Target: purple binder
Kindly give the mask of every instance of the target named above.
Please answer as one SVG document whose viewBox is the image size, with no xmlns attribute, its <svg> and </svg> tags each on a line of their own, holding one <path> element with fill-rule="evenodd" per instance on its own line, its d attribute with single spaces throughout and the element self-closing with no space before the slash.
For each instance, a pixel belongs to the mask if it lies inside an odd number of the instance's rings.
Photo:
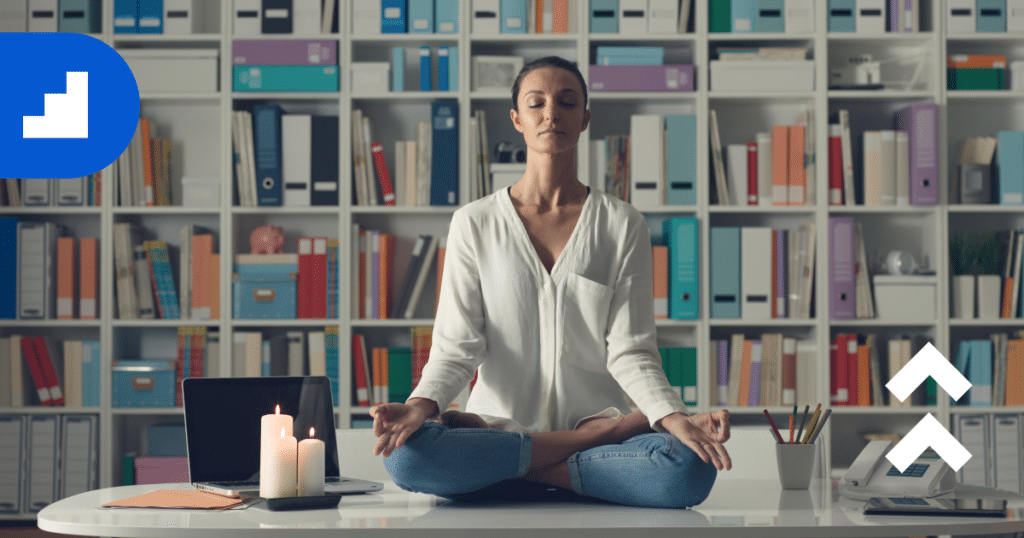
<svg viewBox="0 0 1024 538">
<path fill-rule="evenodd" d="M 726 406 L 728 401 L 728 340 L 717 340 L 717 380 L 718 392 L 717 396 L 718 400 L 717 406 Z"/>
<path fill-rule="evenodd" d="M 918 103 L 907 106 L 895 113 L 895 128 L 908 134 L 910 160 L 909 187 L 909 204 L 914 205 L 935 205 L 939 203 L 938 176 L 937 105 L 933 103 Z"/>
<path fill-rule="evenodd" d="M 760 389 L 760 385 L 762 362 L 751 360 L 750 363 L 750 379 L 748 395 L 748 405 L 753 406 L 760 405 L 761 400 Z M 754 340 L 752 346 L 761 346 L 761 340 Z"/>
<path fill-rule="evenodd" d="M 771 313 L 773 318 L 786 318 L 786 309 L 788 298 L 786 283 L 787 268 L 786 247 L 786 230 L 776 230 L 772 233 L 775 237 L 775 246 L 776 270 L 773 276 L 776 282 L 776 312 Z"/>
<path fill-rule="evenodd" d="M 302 39 L 262 40 L 239 39 L 233 41 L 232 56 L 234 65 L 338 65 L 337 40 L 306 40 Z"/>
<path fill-rule="evenodd" d="M 594 91 L 694 91 L 693 72 L 693 65 L 683 64 L 671 65 L 589 65 L 589 90 Z"/>
<path fill-rule="evenodd" d="M 856 319 L 855 267 L 855 230 L 854 219 L 847 217 L 831 217 L 829 221 L 829 301 L 830 315 L 832 319 Z"/>
</svg>

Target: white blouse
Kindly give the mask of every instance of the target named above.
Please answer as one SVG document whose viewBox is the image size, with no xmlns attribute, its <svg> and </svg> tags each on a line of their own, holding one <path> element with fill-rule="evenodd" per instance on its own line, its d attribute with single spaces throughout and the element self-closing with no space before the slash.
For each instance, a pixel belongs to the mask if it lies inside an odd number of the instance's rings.
<svg viewBox="0 0 1024 538">
<path fill-rule="evenodd" d="M 577 224 L 549 275 L 536 252 L 506 188 L 461 208 L 453 214 L 448 239 L 438 313 L 434 326 L 430 356 L 419 384 L 410 396 L 431 399 L 444 411 L 470 381 L 479 366 L 479 376 L 465 410 L 481 415 L 492 427 L 529 432 L 538 432 L 574 429 L 580 420 L 597 415 L 611 416 L 630 413 L 630 398 L 653 424 L 670 413 L 687 411 L 684 403 L 665 378 L 657 348 L 654 316 L 652 251 L 646 219 L 631 205 L 594 189 L 587 197 Z"/>
</svg>

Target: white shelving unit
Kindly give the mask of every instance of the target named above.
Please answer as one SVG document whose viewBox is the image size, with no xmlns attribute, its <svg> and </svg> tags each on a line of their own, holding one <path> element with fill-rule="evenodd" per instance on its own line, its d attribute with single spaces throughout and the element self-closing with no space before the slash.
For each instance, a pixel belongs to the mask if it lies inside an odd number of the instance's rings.
<svg viewBox="0 0 1024 538">
<path fill-rule="evenodd" d="M 351 191 L 351 109 L 362 108 L 393 167 L 394 140 L 415 139 L 415 121 L 429 119 L 430 103 L 439 98 L 458 99 L 460 117 L 460 203 L 467 202 L 470 164 L 468 118 L 478 107 L 487 110 L 489 141 L 521 141 L 508 119 L 510 93 L 471 91 L 471 57 L 479 54 L 520 55 L 527 60 L 554 53 L 578 62 L 585 75 L 598 45 L 648 44 L 662 46 L 695 65 L 696 91 L 685 93 L 589 93 L 593 120 L 578 149 L 579 178 L 589 182 L 590 140 L 628 132 L 631 113 L 697 115 L 697 205 L 644 208 L 657 241 L 663 219 L 677 215 L 696 216 L 700 223 L 700 320 L 658 320 L 659 345 L 698 347 L 699 411 L 715 410 L 708 393 L 713 369 L 707 343 L 739 331 L 751 336 L 769 330 L 813 341 L 818 351 L 816 401 L 829 404 L 828 343 L 837 332 L 874 332 L 882 338 L 903 334 L 924 334 L 948 357 L 960 339 L 1024 328 L 1024 320 L 949 320 L 948 239 L 951 231 L 1024 228 L 1024 215 L 1019 206 L 949 205 L 947 187 L 964 136 L 991 134 L 1000 129 L 1024 129 L 1024 91 L 946 91 L 944 81 L 946 52 L 1001 53 L 1024 60 L 1024 35 L 944 35 L 944 0 L 921 0 L 921 33 L 868 35 L 828 33 L 824 2 L 815 3 L 815 32 L 810 34 L 724 34 L 708 32 L 708 0 L 695 0 L 690 33 L 681 35 L 588 34 L 588 0 L 570 0 L 570 34 L 474 35 L 470 29 L 469 0 L 461 0 L 459 34 L 353 36 L 348 1 L 340 0 L 338 35 L 262 35 L 259 39 L 337 39 L 339 46 L 341 91 L 324 93 L 235 93 L 231 91 L 231 0 L 217 0 L 217 9 L 208 10 L 204 34 L 182 36 L 113 34 L 113 0 L 103 0 L 103 40 L 117 49 L 172 47 L 215 49 L 220 53 L 219 93 L 194 95 L 143 93 L 141 114 L 155 123 L 157 134 L 175 143 L 172 178 L 179 194 L 182 175 L 222 178 L 221 205 L 213 208 L 114 207 L 110 203 L 113 185 L 104 184 L 102 208 L 0 208 L 0 213 L 32 220 L 51 219 L 70 225 L 77 237 L 100 236 L 101 314 L 97 321 L 3 321 L 0 334 L 46 334 L 64 339 L 99 339 L 102 345 L 101 407 L 88 409 L 8 408 L 0 413 L 94 413 L 100 416 L 100 487 L 121 484 L 121 454 L 141 450 L 142 431 L 147 424 L 181 421 L 181 409 L 118 409 L 110 405 L 112 360 L 172 357 L 178 325 L 202 325 L 221 334 L 219 371 L 231 373 L 231 336 L 234 330 L 263 330 L 264 334 L 337 325 L 340 331 L 340 401 L 336 411 L 340 428 L 369 410 L 351 405 L 350 335 L 364 333 L 368 346 L 409 346 L 409 327 L 432 324 L 434 285 L 430 277 L 414 320 L 354 320 L 348 318 L 351 225 L 399 234 L 396 280 L 404 273 L 403 255 L 419 232 L 446 235 L 453 207 L 352 207 Z M 286 112 L 338 116 L 340 193 L 338 207 L 239 207 L 235 206 L 230 111 L 262 102 L 279 103 Z M 840 109 L 849 109 L 854 142 L 865 129 L 891 128 L 894 110 L 915 102 L 938 103 L 941 205 L 901 207 L 827 206 L 828 120 Z M 709 319 L 709 227 L 764 225 L 793 229 L 810 220 L 818 227 L 814 319 L 742 320 Z M 221 319 L 127 321 L 114 318 L 113 223 L 123 221 L 139 222 L 153 237 L 178 245 L 178 229 L 192 222 L 216 230 L 220 260 Z M 248 252 L 248 233 L 263 223 L 285 227 L 286 252 L 294 252 L 297 235 L 320 235 L 340 239 L 340 320 L 231 320 L 231 273 L 234 254 Z M 938 273 L 938 320 L 830 320 L 827 314 L 828 218 L 849 215 L 864 225 L 868 255 L 906 249 Z M 802 207 L 758 207 L 710 205 L 708 111 L 717 110 L 723 145 L 746 141 L 775 124 L 790 124 L 807 107 L 814 107 L 817 200 Z M 815 91 L 783 93 L 724 93 L 708 91 L 708 62 L 715 48 L 724 44 L 808 46 L 815 61 Z M 391 46 L 413 47 L 421 44 L 458 46 L 459 87 L 453 92 L 405 92 L 380 95 L 351 94 L 349 65 L 353 61 L 389 59 Z M 859 432 L 882 429 L 906 433 L 927 412 L 945 422 L 964 409 L 951 407 L 941 391 L 935 407 L 837 407 L 824 433 L 828 466 L 847 467 L 860 449 Z M 828 62 L 857 51 L 881 56 L 906 54 L 916 48 L 929 54 L 920 90 L 828 91 Z M 729 408 L 736 424 L 763 425 L 759 408 Z M 969 408 L 973 412 L 1021 412 L 1021 408 Z"/>
</svg>

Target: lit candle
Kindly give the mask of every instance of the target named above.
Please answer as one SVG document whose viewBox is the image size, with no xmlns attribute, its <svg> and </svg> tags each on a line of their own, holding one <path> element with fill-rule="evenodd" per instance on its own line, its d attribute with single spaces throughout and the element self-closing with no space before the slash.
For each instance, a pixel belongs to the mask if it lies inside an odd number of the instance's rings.
<svg viewBox="0 0 1024 538">
<path fill-rule="evenodd" d="M 325 472 L 325 443 L 318 439 L 314 438 L 315 431 L 311 426 L 309 434 L 310 438 L 304 440 L 298 443 L 298 496 L 320 496 L 324 494 Z"/>
<path fill-rule="evenodd" d="M 261 419 L 260 472 L 260 496 L 266 498 L 295 496 L 296 441 L 292 436 L 293 416 L 280 414 L 280 406 L 276 405 L 275 414 L 263 415 Z M 289 463 L 284 461 L 289 438 L 291 444 L 290 469 L 290 480 L 282 482 L 281 474 L 285 470 L 281 466 Z M 290 490 L 286 487 L 290 484 Z"/>
</svg>

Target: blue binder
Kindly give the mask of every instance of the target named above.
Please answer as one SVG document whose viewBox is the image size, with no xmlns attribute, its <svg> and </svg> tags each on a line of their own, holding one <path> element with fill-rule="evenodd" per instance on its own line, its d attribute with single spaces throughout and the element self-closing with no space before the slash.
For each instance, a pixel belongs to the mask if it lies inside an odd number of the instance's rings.
<svg viewBox="0 0 1024 538">
<path fill-rule="evenodd" d="M 407 11 L 406 0 L 381 0 L 381 33 L 387 34 L 394 33 L 406 33 Z"/>
<path fill-rule="evenodd" d="M 93 340 L 91 341 L 83 341 L 82 372 L 82 377 L 83 407 L 99 407 L 100 403 L 99 392 L 100 394 L 101 370 L 100 342 Z"/>
<path fill-rule="evenodd" d="M 392 78 L 391 91 L 396 92 L 404 91 L 405 87 L 404 77 L 405 71 L 405 49 L 401 46 L 396 46 L 392 48 L 392 63 L 391 72 Z"/>
<path fill-rule="evenodd" d="M 125 34 L 138 33 L 138 20 L 139 0 L 114 0 L 114 7 L 113 5 L 114 17 L 113 30 L 115 34 Z"/>
<path fill-rule="evenodd" d="M 998 131 L 997 140 L 997 161 L 999 168 L 999 203 L 1003 205 L 1024 205 L 1024 132 L 1018 131 Z"/>
<path fill-rule="evenodd" d="M 711 296 L 710 313 L 711 318 L 741 318 L 741 313 L 741 281 L 740 270 L 741 266 L 740 227 L 710 227 L 710 292 Z"/>
<path fill-rule="evenodd" d="M 420 46 L 420 80 L 419 87 L 420 91 L 431 91 L 431 55 L 429 46 Z"/>
<path fill-rule="evenodd" d="M 435 29 L 436 33 L 442 33 L 446 34 L 459 32 L 459 0 L 436 0 L 435 5 Z"/>
<path fill-rule="evenodd" d="M 450 91 L 449 84 L 450 79 L 449 66 L 449 47 L 445 46 L 438 46 L 438 91 Z"/>
<path fill-rule="evenodd" d="M 755 31 L 755 25 L 757 17 L 757 0 L 731 0 L 730 8 L 731 20 L 731 33 L 750 33 Z"/>
<path fill-rule="evenodd" d="M 971 350 L 969 364 L 970 375 L 968 377 L 972 386 L 968 392 L 970 406 L 992 406 L 993 369 L 992 358 L 992 342 L 987 339 L 971 340 Z"/>
<path fill-rule="evenodd" d="M 618 33 L 618 0 L 590 0 L 590 33 Z"/>
<path fill-rule="evenodd" d="M 458 162 L 459 150 L 458 121 L 458 101 L 453 99 L 436 100 L 431 103 L 432 132 L 431 163 L 430 204 L 434 206 L 458 206 L 459 166 Z"/>
<path fill-rule="evenodd" d="M 434 0 L 407 0 L 408 4 L 407 27 L 409 33 L 434 33 Z"/>
<path fill-rule="evenodd" d="M 757 16 L 754 25 L 754 31 L 759 32 L 776 32 L 780 33 L 785 31 L 785 21 L 784 17 L 785 9 L 785 0 L 757 0 Z"/>
<path fill-rule="evenodd" d="M 0 250 L 8 254 L 0 257 L 0 283 L 4 283 L 0 288 L 0 319 L 17 319 L 17 272 L 18 258 L 17 254 L 18 221 L 17 217 L 0 217 Z"/>
<path fill-rule="evenodd" d="M 956 369 L 966 378 L 970 376 L 969 367 L 969 362 L 972 346 L 971 341 L 966 339 L 960 341 L 958 345 L 958 351 L 955 360 L 951 359 Z M 950 404 L 955 405 L 959 401 L 964 405 L 968 403 L 970 398 L 970 390 L 959 400 L 955 400 L 950 396 Z"/>
<path fill-rule="evenodd" d="M 980 33 L 983 32 L 1007 32 L 1006 0 L 976 0 L 976 31 Z"/>
<path fill-rule="evenodd" d="M 458 91 L 459 87 L 458 83 L 459 77 L 459 71 L 458 67 L 459 63 L 458 58 L 458 46 L 449 46 L 449 91 Z"/>
<path fill-rule="evenodd" d="M 255 171 L 257 187 L 257 200 L 259 206 L 282 206 L 281 125 L 281 107 L 276 104 L 258 104 L 253 107 L 253 136 L 255 160 Z"/>
<path fill-rule="evenodd" d="M 100 21 L 100 15 L 101 9 L 99 0 L 61 0 L 59 4 L 58 17 L 58 31 L 63 32 L 88 33 L 97 33 L 101 32 Z"/>
<path fill-rule="evenodd" d="M 501 28 L 501 33 L 526 33 L 527 19 L 527 0 L 501 0 L 500 8 Z"/>
<path fill-rule="evenodd" d="M 668 205 L 696 205 L 696 115 L 669 115 L 665 117 L 667 144 L 666 176 L 667 182 L 666 201 Z"/>
<path fill-rule="evenodd" d="M 139 0 L 139 6 L 138 33 L 147 34 L 163 34 L 163 0 Z"/>
<path fill-rule="evenodd" d="M 311 119 L 311 129 L 312 133 L 311 146 L 311 205 L 318 206 L 337 206 L 339 190 L 338 186 L 339 164 L 338 149 L 339 139 L 339 125 L 337 116 L 324 116 L 314 115 Z"/>
<path fill-rule="evenodd" d="M 672 217 L 663 222 L 663 237 L 669 249 L 669 319 L 697 319 L 699 315 L 698 260 L 698 220 L 694 217 Z"/>
<path fill-rule="evenodd" d="M 827 27 L 829 32 L 856 32 L 856 0 L 828 0 L 828 20 Z"/>
</svg>

